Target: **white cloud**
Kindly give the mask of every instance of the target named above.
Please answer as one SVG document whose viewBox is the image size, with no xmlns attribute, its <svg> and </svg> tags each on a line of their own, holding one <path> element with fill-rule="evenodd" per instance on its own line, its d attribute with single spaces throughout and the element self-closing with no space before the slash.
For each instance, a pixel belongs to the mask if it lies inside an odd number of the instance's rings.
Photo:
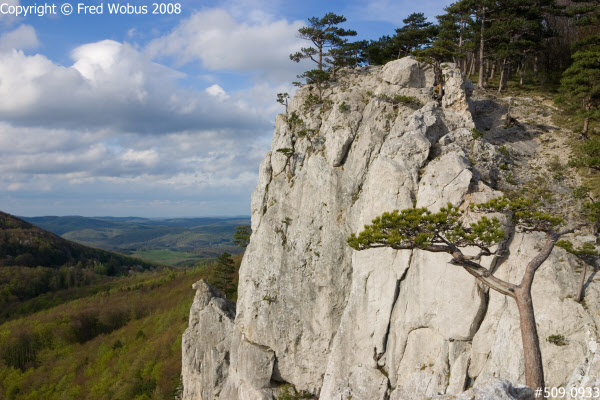
<svg viewBox="0 0 600 400">
<path fill-rule="evenodd" d="M 34 28 L 29 25 L 21 25 L 12 31 L 4 33 L 0 36 L 0 52 L 15 49 L 20 49 L 24 50 L 37 48 L 40 45 Z"/>
<path fill-rule="evenodd" d="M 73 129 L 111 128 L 129 132 L 162 133 L 193 129 L 235 128 L 241 131 L 267 126 L 265 115 L 237 101 L 214 102 L 214 97 L 205 92 L 178 89 L 178 80 L 185 75 L 154 62 L 129 45 L 107 40 L 78 47 L 71 53 L 74 63 L 70 68 L 55 64 L 42 55 L 27 56 L 23 52 L 14 50 L 0 54 L 0 74 L 3 78 L 0 84 L 0 119 L 17 125 L 38 126 Z"/>
<path fill-rule="evenodd" d="M 12 24 L 19 19 L 19 18 L 11 14 L 0 14 L 0 22 L 2 22 L 7 25 L 11 25 Z M 16 6 L 20 4 L 20 0 L 3 0 L 2 3 L 4 3 L 8 5 L 9 6 Z"/>
<path fill-rule="evenodd" d="M 210 70 L 234 70 L 240 72 L 258 72 L 264 78 L 274 81 L 290 81 L 303 67 L 293 63 L 288 56 L 307 44 L 296 36 L 298 29 L 305 24 L 301 21 L 289 22 L 285 19 L 263 22 L 239 22 L 228 12 L 222 9 L 211 9 L 196 13 L 182 22 L 170 33 L 149 43 L 146 50 L 153 57 L 173 57 L 177 64 L 181 65 L 195 61 L 200 61 L 203 67 Z"/>
<path fill-rule="evenodd" d="M 253 0 L 249 3 L 231 0 L 233 12 L 210 10 L 196 14 L 184 21 L 168 35 L 151 43 L 147 49 L 140 51 L 133 45 L 106 40 L 79 46 L 71 52 L 72 65 L 60 65 L 40 54 L 30 55 L 22 51 L 38 44 L 35 30 L 25 24 L 0 38 L 0 186 L 10 190 L 0 193 L 1 209 L 23 215 L 43 214 L 130 215 L 182 215 L 249 214 L 249 194 L 256 184 L 258 165 L 270 146 L 273 114 L 284 110 L 275 100 L 277 92 L 292 92 L 293 68 L 304 69 L 289 60 L 288 55 L 302 45 L 294 35 L 303 23 L 281 20 L 247 7 L 265 0 Z M 192 77 L 157 62 L 159 56 L 172 57 L 181 63 L 200 61 L 207 69 Z M 221 81 L 223 71 L 244 81 L 244 90 Z M 237 21 L 243 14 L 246 18 L 243 24 Z M 195 43 L 200 37 L 210 41 Z"/>
<path fill-rule="evenodd" d="M 205 89 L 206 92 L 212 96 L 216 97 L 221 100 L 222 100 L 226 99 L 230 97 L 225 91 L 224 89 L 217 84 L 215 84 Z"/>
</svg>

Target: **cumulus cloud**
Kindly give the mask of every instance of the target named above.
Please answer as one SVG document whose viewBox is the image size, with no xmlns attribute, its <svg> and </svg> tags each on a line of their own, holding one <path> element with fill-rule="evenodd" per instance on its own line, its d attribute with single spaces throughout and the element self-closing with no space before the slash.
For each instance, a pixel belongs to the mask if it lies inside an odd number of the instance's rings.
<svg viewBox="0 0 600 400">
<path fill-rule="evenodd" d="M 40 45 L 34 28 L 29 25 L 21 25 L 14 30 L 4 33 L 0 37 L 0 52 L 2 52 L 14 49 L 23 49 L 21 50 L 35 49 Z"/>
<path fill-rule="evenodd" d="M 169 34 L 152 42 L 144 51 L 130 44 L 107 40 L 81 45 L 71 52 L 72 63 L 61 65 L 41 54 L 30 54 L 23 51 L 39 45 L 35 30 L 25 24 L 0 37 L 0 188 L 0 209 L 23 215 L 57 214 L 165 216 L 172 215 L 249 214 L 249 193 L 256 184 L 258 164 L 269 149 L 273 115 L 284 110 L 275 100 L 277 92 L 293 92 L 289 67 L 296 68 L 287 56 L 300 46 L 294 34 L 302 23 L 277 20 L 258 11 L 243 11 L 251 3 L 231 0 L 233 11 L 209 10 L 198 13 L 185 20 Z M 171 57 L 181 64 L 200 60 L 205 69 L 192 77 L 160 63 L 163 57 Z M 241 89 L 220 80 L 224 71 L 244 82 Z M 246 12 L 245 23 L 236 20 Z M 211 39 L 196 44 L 199 38 Z"/>
<path fill-rule="evenodd" d="M 0 54 L 0 76 L 4 76 L 0 91 L 0 119 L 19 125 L 73 128 L 109 127 L 130 132 L 161 133 L 201 128 L 210 129 L 227 127 L 233 129 L 252 129 L 265 126 L 265 118 L 254 110 L 234 102 L 215 102 L 214 97 L 207 93 L 183 90 L 177 87 L 177 81 L 183 74 L 153 62 L 130 46 L 112 41 L 106 40 L 77 47 L 72 54 L 74 63 L 70 68 L 57 65 L 41 55 L 28 56 L 17 50 Z"/>
<path fill-rule="evenodd" d="M 296 36 L 298 29 L 305 24 L 301 21 L 289 22 L 284 19 L 274 21 L 257 19 L 253 22 L 238 22 L 229 12 L 222 9 L 211 9 L 196 13 L 182 22 L 170 33 L 149 43 L 146 50 L 151 57 L 172 57 L 179 66 L 194 61 L 200 61 L 203 67 L 212 70 L 233 70 L 241 72 L 257 72 L 273 81 L 288 81 L 304 68 L 293 63 L 288 56 L 307 44 Z"/>
<path fill-rule="evenodd" d="M 215 84 L 205 89 L 206 92 L 220 100 L 224 100 L 230 97 L 225 91 L 224 89 L 217 84 Z"/>
<path fill-rule="evenodd" d="M 159 202 L 147 201 L 147 209 L 138 208 L 137 215 L 166 215 L 167 203 L 173 208 L 182 197 L 190 199 L 178 215 L 214 214 L 221 206 L 221 214 L 230 214 L 235 209 L 247 214 L 249 194 L 256 183 L 258 163 L 268 149 L 274 98 L 269 91 L 278 89 L 268 85 L 257 91 L 250 89 L 227 93 L 218 83 L 201 90 L 182 89 L 178 83 L 184 74 L 157 63 L 127 44 L 106 40 L 77 47 L 72 53 L 73 65 L 61 66 L 42 55 L 27 55 L 15 49 L 0 53 L 0 153 L 0 187 L 9 188 L 0 198 L 4 210 L 32 215 L 37 207 L 46 207 L 44 214 L 64 212 L 86 214 L 86 208 L 94 204 L 98 211 L 104 207 L 101 199 L 112 197 L 114 210 L 105 214 L 116 214 L 141 192 L 148 196 L 144 199 L 136 198 L 138 203 L 151 198 Z M 54 195 L 62 201 L 38 203 L 39 195 L 48 198 Z M 228 200 L 208 199 L 220 192 Z M 200 197 L 206 210 L 191 208 L 200 204 Z"/>
</svg>

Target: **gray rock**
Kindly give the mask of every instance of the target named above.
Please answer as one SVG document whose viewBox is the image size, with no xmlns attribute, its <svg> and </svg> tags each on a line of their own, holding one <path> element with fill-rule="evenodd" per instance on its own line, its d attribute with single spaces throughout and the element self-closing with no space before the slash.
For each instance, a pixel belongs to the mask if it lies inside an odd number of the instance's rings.
<svg viewBox="0 0 600 400">
<path fill-rule="evenodd" d="M 534 400 L 534 393 L 532 389 L 523 385 L 516 385 L 504 379 L 494 379 L 476 388 L 471 389 L 457 396 L 447 395 L 435 396 L 430 399 L 438 400 Z"/>
<path fill-rule="evenodd" d="M 182 337 L 182 379 L 184 383 L 183 399 L 211 399 L 218 398 L 228 375 L 231 351 L 231 342 L 235 334 L 233 320 L 235 316 L 235 304 L 228 300 L 215 288 L 203 281 L 193 284 L 196 294 L 190 312 L 189 325 Z"/>
<path fill-rule="evenodd" d="M 297 127 L 290 127 L 284 114 L 277 117 L 272 147 L 260 167 L 258 184 L 252 196 L 252 237 L 241 264 L 236 319 L 226 301 L 200 284 L 190 316 L 190 327 L 184 336 L 183 370 L 186 399 L 270 399 L 282 391 L 277 386 L 286 383 L 323 400 L 456 398 L 461 399 L 525 399 L 530 392 L 497 377 L 514 382 L 525 382 L 517 308 L 512 300 L 487 289 L 460 267 L 449 263 L 449 254 L 379 249 L 356 252 L 348 246 L 345 239 L 384 212 L 421 205 L 435 211 L 450 202 L 467 210 L 466 222 L 479 217 L 467 206 L 502 195 L 488 186 L 503 159 L 495 146 L 473 136 L 469 83 L 451 64 L 444 68 L 446 91 L 441 105 L 430 99 L 433 69 L 408 57 L 379 67 L 344 70 L 323 96 L 332 103 L 304 107 L 311 88 L 302 87 L 290 102 L 288 114 L 296 113 L 302 121 Z M 572 300 L 578 284 L 574 258 L 557 248 L 535 277 L 533 298 L 548 386 L 579 386 L 598 383 L 599 363 L 590 343 L 598 341 L 600 286 L 593 279 L 586 290 L 587 309 Z M 534 234 L 517 234 L 507 248 L 511 256 L 505 261 L 483 257 L 483 265 L 496 265 L 496 276 L 518 284 L 525 264 L 537 253 L 542 238 Z M 392 101 L 397 93 L 422 100 L 420 109 Z M 567 346 L 556 346 L 545 339 L 557 333 L 567 338 Z M 283 148 L 293 149 L 293 155 L 276 151 Z"/>
<path fill-rule="evenodd" d="M 429 65 L 421 63 L 409 57 L 405 57 L 388 63 L 384 66 L 381 77 L 384 81 L 393 85 L 396 85 L 402 88 L 406 87 L 413 88 L 426 88 L 433 87 L 434 81 L 434 77 L 433 68 Z"/>
</svg>

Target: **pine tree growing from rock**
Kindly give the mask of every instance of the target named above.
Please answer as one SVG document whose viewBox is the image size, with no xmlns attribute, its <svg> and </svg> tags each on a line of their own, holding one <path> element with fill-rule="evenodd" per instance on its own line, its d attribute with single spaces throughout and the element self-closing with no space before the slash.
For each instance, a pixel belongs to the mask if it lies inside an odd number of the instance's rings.
<svg viewBox="0 0 600 400">
<path fill-rule="evenodd" d="M 445 252 L 452 256 L 450 263 L 460 266 L 482 283 L 500 293 L 515 299 L 519 312 L 524 357 L 526 384 L 533 389 L 544 388 L 544 373 L 531 293 L 535 273 L 549 256 L 562 235 L 573 232 L 573 229 L 564 229 L 565 222 L 562 218 L 539 210 L 539 205 L 530 200 L 522 199 L 509 200 L 503 197 L 481 204 L 472 206 L 473 210 L 480 212 L 500 212 L 507 216 L 516 230 L 527 233 L 534 232 L 545 232 L 546 239 L 540 251 L 528 264 L 520 284 L 514 284 L 495 277 L 491 271 L 480 264 L 481 257 L 499 255 L 503 246 L 498 246 L 492 251 L 493 246 L 508 239 L 499 219 L 483 216 L 476 222 L 467 227 L 462 221 L 463 212 L 451 204 L 436 213 L 432 213 L 425 208 L 416 208 L 386 213 L 374 219 L 372 225 L 367 225 L 358 235 L 352 234 L 347 240 L 349 245 L 356 250 L 361 250 L 379 247 L 390 247 L 396 249 L 419 249 L 432 252 Z M 479 254 L 472 256 L 464 254 L 462 250 L 467 247 L 479 248 Z"/>
</svg>

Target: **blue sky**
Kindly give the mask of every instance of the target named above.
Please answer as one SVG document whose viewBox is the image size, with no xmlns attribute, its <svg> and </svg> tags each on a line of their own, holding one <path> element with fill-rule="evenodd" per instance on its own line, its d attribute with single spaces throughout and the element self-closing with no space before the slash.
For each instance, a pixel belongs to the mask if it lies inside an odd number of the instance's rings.
<svg viewBox="0 0 600 400">
<path fill-rule="evenodd" d="M 374 39 L 393 32 L 411 12 L 423 12 L 433 19 L 450 1 L 369 0 L 329 1 L 230 0 L 224 1 L 182 0 L 180 15 L 108 15 L 107 1 L 87 0 L 86 5 L 104 4 L 104 15 L 57 15 L 18 17 L 0 14 L 0 210 L 22 216 L 57 215 L 173 217 L 249 214 L 250 194 L 256 184 L 258 165 L 270 147 L 274 116 L 283 109 L 275 102 L 276 92 L 293 91 L 290 83 L 306 66 L 289 61 L 288 54 L 305 44 L 294 36 L 307 17 L 320 16 L 330 11 L 347 16 L 345 27 L 357 30 L 361 39 Z M 132 5 L 153 7 L 150 0 L 132 0 Z M 0 0 L 13 6 L 20 0 Z M 33 3 L 21 0 L 22 6 Z M 62 0 L 50 4 L 62 5 Z"/>
</svg>

